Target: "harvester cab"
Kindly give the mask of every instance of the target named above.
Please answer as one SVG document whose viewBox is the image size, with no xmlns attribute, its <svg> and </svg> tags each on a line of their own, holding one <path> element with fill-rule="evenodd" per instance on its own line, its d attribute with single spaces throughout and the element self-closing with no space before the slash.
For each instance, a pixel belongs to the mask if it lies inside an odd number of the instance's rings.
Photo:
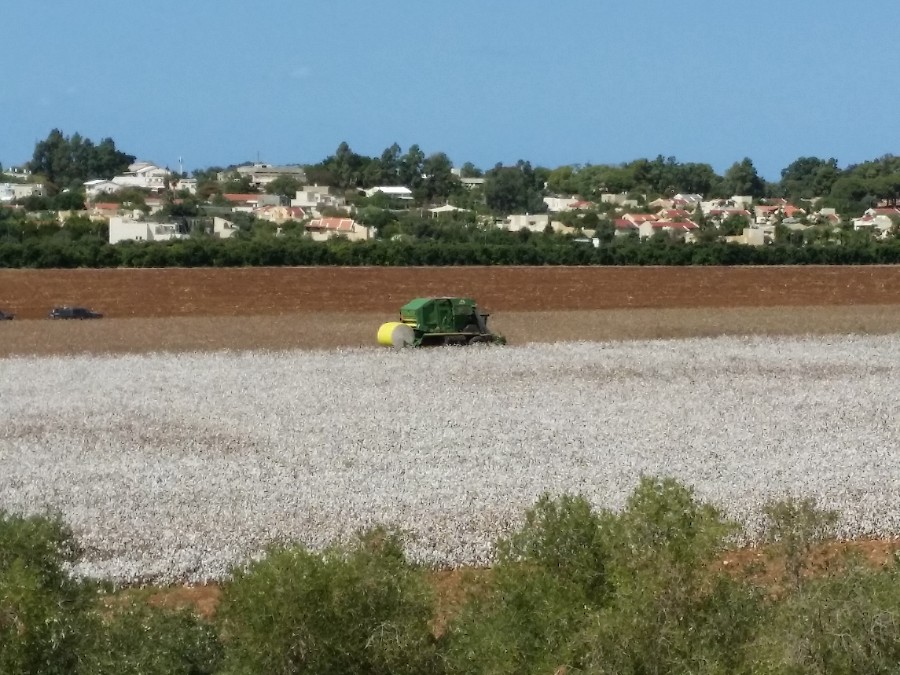
<svg viewBox="0 0 900 675">
<path fill-rule="evenodd" d="M 505 343 L 504 338 L 489 331 L 487 325 L 488 313 L 481 311 L 472 298 L 433 297 L 413 299 L 400 309 L 400 320 L 386 323 L 379 328 L 377 338 L 379 344 L 399 348 L 410 346 L 462 345 L 482 343 Z"/>
</svg>

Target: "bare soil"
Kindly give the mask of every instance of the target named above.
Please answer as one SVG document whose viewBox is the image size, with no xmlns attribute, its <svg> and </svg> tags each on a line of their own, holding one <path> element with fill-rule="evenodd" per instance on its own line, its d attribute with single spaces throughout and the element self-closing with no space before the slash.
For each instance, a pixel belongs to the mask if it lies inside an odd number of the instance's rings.
<svg viewBox="0 0 900 675">
<path fill-rule="evenodd" d="M 413 297 L 428 295 L 465 295 L 475 297 L 483 308 L 493 311 L 491 326 L 514 343 L 572 340 L 608 340 L 750 334 L 900 333 L 900 266 L 839 267 L 472 267 L 434 268 L 288 268 L 48 270 L 0 270 L 0 308 L 17 314 L 16 321 L 0 323 L 0 355 L 169 351 L 355 347 L 372 345 L 378 325 L 395 317 L 400 306 Z M 105 313 L 101 321 L 51 322 L 45 318 L 51 307 L 65 304 L 84 305 Z"/>
<path fill-rule="evenodd" d="M 0 322 L 0 356 L 168 352 L 229 350 L 331 349 L 375 346 L 375 333 L 382 322 L 395 319 L 396 310 L 377 313 L 300 312 L 295 314 L 228 317 L 172 317 L 92 320 L 84 321 L 17 320 Z M 567 341 L 603 341 L 731 335 L 881 334 L 900 333 L 900 306 L 860 306 L 744 308 L 635 309 L 519 312 L 499 311 L 488 320 L 490 328 L 506 336 L 510 344 Z"/>
<path fill-rule="evenodd" d="M 900 266 L 810 266 L 806 267 L 568 267 L 264 268 L 15 270 L 0 270 L 0 307 L 23 318 L 44 318 L 53 305 L 85 305 L 116 318 L 194 316 L 233 316 L 286 315 L 309 312 L 392 313 L 412 297 L 433 295 L 474 296 L 484 308 L 500 312 L 560 311 L 635 308 L 695 308 L 858 305 L 900 305 Z"/>
</svg>

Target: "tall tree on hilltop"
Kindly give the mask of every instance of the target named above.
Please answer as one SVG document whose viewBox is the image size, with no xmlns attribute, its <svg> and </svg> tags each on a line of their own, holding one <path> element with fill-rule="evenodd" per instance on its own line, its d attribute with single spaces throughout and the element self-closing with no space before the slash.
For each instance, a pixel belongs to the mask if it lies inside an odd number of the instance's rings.
<svg viewBox="0 0 900 675">
<path fill-rule="evenodd" d="M 424 153 L 417 144 L 413 144 L 404 155 L 400 158 L 399 169 L 399 174 L 400 182 L 411 189 L 415 190 L 421 185 L 423 180 L 422 176 L 425 157 Z"/>
<path fill-rule="evenodd" d="M 401 148 L 397 143 L 393 143 L 390 147 L 385 149 L 382 154 L 379 161 L 380 175 L 379 183 L 382 185 L 395 185 L 400 181 L 399 174 L 400 166 Z"/>
<path fill-rule="evenodd" d="M 794 199 L 820 197 L 828 194 L 841 173 L 837 165 L 837 160 L 833 158 L 827 160 L 814 157 L 800 157 L 781 171 L 780 191 L 782 196 Z"/>
<path fill-rule="evenodd" d="M 424 181 L 421 188 L 426 200 L 430 202 L 447 199 L 456 189 L 459 185 L 459 180 L 452 174 L 452 162 L 445 153 L 440 152 L 430 155 L 423 163 Z"/>
<path fill-rule="evenodd" d="M 96 146 L 90 139 L 84 138 L 77 132 L 70 137 L 66 137 L 59 129 L 53 129 L 46 139 L 36 144 L 32 159 L 28 164 L 28 168 L 34 173 L 42 175 L 46 178 L 50 191 L 56 191 L 71 187 L 76 187 L 87 180 L 97 178 L 109 179 L 125 170 L 135 160 L 134 156 L 118 151 L 112 139 L 106 137 Z"/>
<path fill-rule="evenodd" d="M 538 213 L 547 210 L 542 198 L 542 190 L 543 186 L 529 163 L 520 160 L 516 166 L 506 167 L 499 164 L 485 175 L 484 192 L 487 206 L 496 212 L 507 214 L 519 211 L 531 213 Z"/>
<path fill-rule="evenodd" d="M 743 160 L 732 165 L 725 173 L 722 188 L 724 192 L 733 195 L 749 195 L 756 198 L 763 196 L 765 189 L 765 182 L 758 174 L 751 159 L 745 157 Z"/>
</svg>

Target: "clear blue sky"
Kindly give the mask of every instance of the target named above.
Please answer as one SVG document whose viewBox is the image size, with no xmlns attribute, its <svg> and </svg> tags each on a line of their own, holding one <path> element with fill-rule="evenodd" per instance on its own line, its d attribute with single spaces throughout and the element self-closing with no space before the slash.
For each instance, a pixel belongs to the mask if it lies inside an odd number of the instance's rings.
<svg viewBox="0 0 900 675">
<path fill-rule="evenodd" d="M 524 159 L 545 167 L 573 163 L 614 163 L 661 154 L 685 161 L 709 162 L 719 172 L 748 155 L 765 178 L 777 179 L 781 169 L 799 156 L 837 157 L 841 166 L 900 151 L 896 48 L 897 0 L 760 0 L 750 3 L 727 0 L 580 0 L 332 1 L 159 0 L 153 4 L 95 0 L 44 2 L 1 2 L 4 65 L 0 96 L 0 163 L 6 166 L 30 160 L 34 145 L 54 127 L 98 140 L 109 135 L 124 152 L 174 168 L 182 155 L 186 170 L 260 159 L 277 164 L 321 161 L 345 139 L 357 153 L 376 155 L 396 140 L 404 149 L 417 142 L 426 153 L 445 150 L 457 166 L 469 160 L 482 167 Z"/>
</svg>

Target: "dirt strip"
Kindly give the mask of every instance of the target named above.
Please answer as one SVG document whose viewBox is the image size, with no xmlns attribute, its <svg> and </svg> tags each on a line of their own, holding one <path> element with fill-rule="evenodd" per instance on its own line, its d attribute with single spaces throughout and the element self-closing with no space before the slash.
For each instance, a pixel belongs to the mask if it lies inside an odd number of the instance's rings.
<svg viewBox="0 0 900 675">
<path fill-rule="evenodd" d="M 52 306 L 64 304 L 86 305 L 115 318 L 203 316 L 291 315 L 301 312 L 393 312 L 412 297 L 434 295 L 463 295 L 475 297 L 484 308 L 500 312 L 588 310 L 632 308 L 683 308 L 866 305 L 900 305 L 900 266 L 810 266 L 804 267 L 514 267 L 348 268 L 269 268 L 0 270 L 0 309 L 16 313 L 20 318 L 44 318 Z"/>
</svg>

